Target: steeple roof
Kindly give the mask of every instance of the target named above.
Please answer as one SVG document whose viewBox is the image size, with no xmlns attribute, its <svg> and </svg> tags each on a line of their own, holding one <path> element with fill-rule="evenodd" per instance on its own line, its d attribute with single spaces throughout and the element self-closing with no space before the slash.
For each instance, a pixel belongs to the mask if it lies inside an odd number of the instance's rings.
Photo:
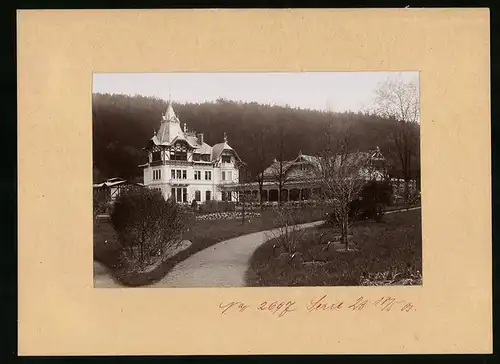
<svg viewBox="0 0 500 364">
<path fill-rule="evenodd" d="M 166 112 L 163 114 L 162 121 L 180 122 L 180 121 L 175 113 L 174 109 L 173 108 L 171 100 L 170 102 L 169 100 Z"/>
<path fill-rule="evenodd" d="M 174 111 L 173 106 L 171 101 L 169 101 L 165 112 L 162 116 L 161 124 L 157 136 L 159 144 L 168 144 L 176 137 L 177 137 L 183 133 L 180 127 L 180 121 Z"/>
</svg>

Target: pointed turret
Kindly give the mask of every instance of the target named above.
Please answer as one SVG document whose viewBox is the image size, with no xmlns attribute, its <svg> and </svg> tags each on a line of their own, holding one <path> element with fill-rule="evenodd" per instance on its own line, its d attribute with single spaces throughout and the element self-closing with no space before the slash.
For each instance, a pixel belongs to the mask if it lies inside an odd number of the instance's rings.
<svg viewBox="0 0 500 364">
<path fill-rule="evenodd" d="M 157 134 L 158 139 L 161 144 L 165 143 L 167 144 L 171 142 L 175 138 L 179 136 L 183 135 L 183 131 L 181 130 L 180 121 L 174 111 L 173 106 L 171 101 L 169 101 L 165 112 L 162 117 L 160 128 Z"/>
<path fill-rule="evenodd" d="M 168 104 L 167 109 L 163 115 L 163 121 L 180 122 L 174 111 L 173 106 L 171 101 L 169 101 Z"/>
</svg>

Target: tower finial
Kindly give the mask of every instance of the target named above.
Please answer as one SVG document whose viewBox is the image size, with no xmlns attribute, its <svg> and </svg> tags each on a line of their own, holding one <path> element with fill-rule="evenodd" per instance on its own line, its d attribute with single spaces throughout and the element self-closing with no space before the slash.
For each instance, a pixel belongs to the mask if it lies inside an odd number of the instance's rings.
<svg viewBox="0 0 500 364">
<path fill-rule="evenodd" d="M 186 132 L 187 132 L 187 125 L 184 121 L 183 126 L 183 131 Z"/>
<path fill-rule="evenodd" d="M 227 135 L 225 131 L 224 134 L 224 142 L 227 143 Z"/>
</svg>

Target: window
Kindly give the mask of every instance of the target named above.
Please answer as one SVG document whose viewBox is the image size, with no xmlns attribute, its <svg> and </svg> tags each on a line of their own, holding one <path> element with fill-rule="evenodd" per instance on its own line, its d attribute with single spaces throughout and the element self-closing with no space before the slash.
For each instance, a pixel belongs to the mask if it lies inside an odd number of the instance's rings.
<svg viewBox="0 0 500 364">
<path fill-rule="evenodd" d="M 227 172 L 228 178 L 229 179 L 227 180 L 232 181 L 232 172 L 230 171 Z"/>
<path fill-rule="evenodd" d="M 175 179 L 175 170 L 171 170 L 171 178 L 174 179 Z"/>
<path fill-rule="evenodd" d="M 204 161 L 209 162 L 210 160 L 210 156 L 209 154 L 205 154 L 201 156 L 201 160 Z"/>
<path fill-rule="evenodd" d="M 187 202 L 187 188 L 183 188 L 177 187 L 179 188 L 172 188 L 172 193 L 171 195 L 173 200 L 179 202 Z"/>
<path fill-rule="evenodd" d="M 201 201 L 201 192 L 198 190 L 196 190 L 195 193 L 195 200 L 197 201 Z"/>
<path fill-rule="evenodd" d="M 184 170 L 182 172 L 182 179 L 187 179 L 187 172 L 188 171 Z"/>
<path fill-rule="evenodd" d="M 222 158 L 222 163 L 231 163 L 231 156 L 225 155 L 223 155 Z"/>
<path fill-rule="evenodd" d="M 153 180 L 157 180 L 161 179 L 161 170 L 153 170 Z"/>
<path fill-rule="evenodd" d="M 206 201 L 210 201 L 211 199 L 211 191 L 206 191 L 205 201 L 206 199 Z"/>
<path fill-rule="evenodd" d="M 170 154 L 170 159 L 173 160 L 186 161 L 187 159 L 187 152 L 173 151 L 171 151 Z"/>
<path fill-rule="evenodd" d="M 181 179 L 181 170 L 176 170 L 176 175 L 177 179 Z"/>
<path fill-rule="evenodd" d="M 221 178 L 224 182 L 226 179 L 226 172 L 224 171 L 222 171 L 222 176 Z"/>
<path fill-rule="evenodd" d="M 193 161 L 200 161 L 200 154 L 193 154 Z"/>
<path fill-rule="evenodd" d="M 210 180 L 212 179 L 211 175 L 211 171 L 205 171 L 205 180 Z"/>
<path fill-rule="evenodd" d="M 195 171 L 194 174 L 194 179 L 197 180 L 201 180 L 201 171 Z"/>
</svg>

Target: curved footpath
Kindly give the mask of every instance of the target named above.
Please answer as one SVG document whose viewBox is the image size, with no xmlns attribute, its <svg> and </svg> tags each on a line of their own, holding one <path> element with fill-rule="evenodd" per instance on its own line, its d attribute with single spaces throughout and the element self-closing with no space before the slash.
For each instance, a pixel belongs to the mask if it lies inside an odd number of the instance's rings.
<svg viewBox="0 0 500 364">
<path fill-rule="evenodd" d="M 256 249 L 261 245 L 272 237 L 272 232 L 277 230 L 269 230 L 249 234 L 230 239 L 216 244 L 197 253 L 176 265 L 163 279 L 156 283 L 149 286 L 158 288 L 165 287 L 241 287 L 245 286 L 245 273 L 248 267 L 249 260 Z M 312 227 L 321 224 L 323 220 L 299 225 L 300 228 Z"/>
<path fill-rule="evenodd" d="M 156 283 L 148 286 L 157 288 L 168 287 L 245 287 L 245 275 L 250 259 L 257 248 L 272 237 L 272 233 L 278 230 L 274 229 L 244 235 L 220 242 L 193 255 L 178 264 L 162 279 Z M 115 287 L 123 287 L 112 278 L 106 268 L 94 261 L 94 287 L 110 288 Z M 321 224 L 324 220 L 298 225 L 302 228 L 312 227 Z M 421 207 L 386 212 L 386 214 L 414 210 Z"/>
</svg>

